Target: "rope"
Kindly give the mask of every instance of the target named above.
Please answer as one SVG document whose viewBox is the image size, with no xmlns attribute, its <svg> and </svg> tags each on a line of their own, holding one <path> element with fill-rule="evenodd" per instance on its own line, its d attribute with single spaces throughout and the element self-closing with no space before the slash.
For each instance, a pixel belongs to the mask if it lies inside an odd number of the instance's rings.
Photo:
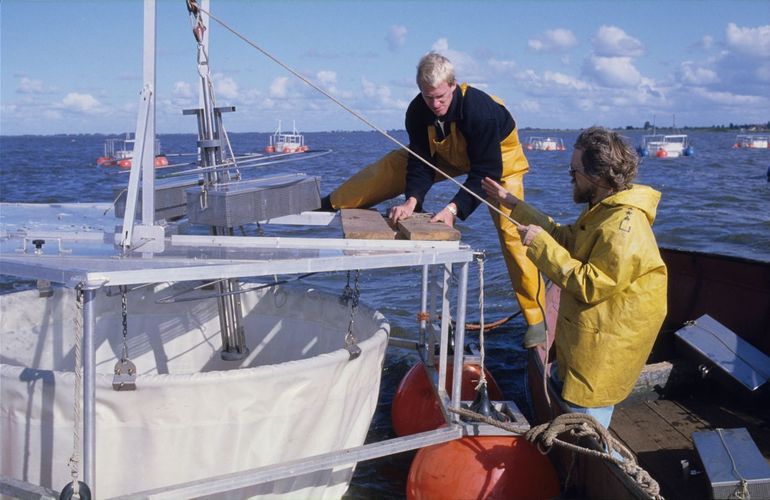
<svg viewBox="0 0 770 500">
<path fill-rule="evenodd" d="M 487 382 L 485 374 L 485 363 L 484 316 L 484 258 L 481 254 L 478 259 L 479 265 L 479 300 L 480 322 L 480 331 L 479 335 L 480 351 L 480 377 L 476 388 L 477 392 L 482 386 L 486 386 Z"/>
<path fill-rule="evenodd" d="M 652 499 L 662 500 L 658 483 L 639 465 L 629 449 L 611 435 L 595 418 L 590 415 L 578 413 L 566 413 L 556 417 L 551 421 L 532 428 L 525 433 L 525 438 L 537 446 L 541 453 L 547 454 L 555 445 L 579 453 L 599 458 L 614 463 L 639 485 L 644 492 Z M 597 440 L 601 448 L 608 451 L 601 451 L 583 447 L 558 438 L 563 433 L 568 433 L 577 441 L 582 438 L 591 437 Z M 618 454 L 622 457 L 617 459 L 613 452 Z"/>
<path fill-rule="evenodd" d="M 716 428 L 717 432 L 720 438 L 720 440 L 728 455 L 731 461 L 732 469 L 735 476 L 739 481 L 739 482 L 732 494 L 727 497 L 741 500 L 747 500 L 751 498 L 750 492 L 748 490 L 748 481 L 742 476 L 738 470 L 732 453 L 724 439 L 722 428 Z"/>
<path fill-rule="evenodd" d="M 465 327 L 466 331 L 479 331 L 482 327 L 486 331 L 492 330 L 508 322 L 522 313 L 520 310 L 512 314 L 490 323 L 481 323 L 483 324 L 466 322 Z M 456 325 L 454 321 L 452 321 L 452 326 Z"/>
<path fill-rule="evenodd" d="M 196 9 L 204 13 L 234 35 L 282 67 L 312 88 L 326 97 L 371 128 L 412 155 L 424 164 L 455 184 L 483 204 L 487 205 L 490 209 L 508 220 L 518 228 L 521 224 L 482 197 L 467 188 L 454 178 L 437 167 L 392 136 L 362 115 L 355 111 L 289 66 L 278 58 L 243 35 L 223 21 L 196 5 Z"/>
<path fill-rule="evenodd" d="M 81 421 L 82 376 L 82 364 L 81 341 L 83 333 L 83 326 L 81 322 L 81 318 L 83 309 L 83 292 L 80 287 L 75 290 L 76 296 L 76 312 L 74 320 L 75 324 L 74 354 L 75 370 L 73 414 L 74 423 L 73 436 L 73 451 L 68 463 L 72 480 L 72 490 L 73 496 L 79 496 L 80 492 L 79 471 L 81 441 L 80 437 Z"/>
</svg>

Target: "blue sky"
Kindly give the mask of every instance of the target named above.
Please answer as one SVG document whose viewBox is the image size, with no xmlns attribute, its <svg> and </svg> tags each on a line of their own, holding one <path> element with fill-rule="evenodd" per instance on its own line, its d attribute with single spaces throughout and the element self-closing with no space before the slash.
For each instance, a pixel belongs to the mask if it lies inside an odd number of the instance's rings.
<svg viewBox="0 0 770 500">
<path fill-rule="evenodd" d="M 521 127 L 580 128 L 596 124 L 613 127 L 640 126 L 653 119 L 660 126 L 700 126 L 735 123 L 767 123 L 770 119 L 770 7 L 768 0 L 690 1 L 369 1 L 281 1 L 211 0 L 211 13 L 381 127 L 401 130 L 405 108 L 417 92 L 413 77 L 418 58 L 431 49 L 443 53 L 455 63 L 458 78 L 503 98 Z M 111 133 L 134 130 L 142 81 L 142 3 L 138 0 L 61 1 L 3 0 L 0 4 L 0 134 Z M 366 130 L 366 125 L 212 21 L 210 55 L 218 105 L 235 105 L 237 112 L 226 116 L 226 129 L 236 132 L 272 131 L 281 119 L 285 128 L 293 119 L 301 131 Z M 181 111 L 197 106 L 196 49 L 184 0 L 158 0 L 157 120 L 159 133 L 196 132 L 195 120 Z"/>
</svg>

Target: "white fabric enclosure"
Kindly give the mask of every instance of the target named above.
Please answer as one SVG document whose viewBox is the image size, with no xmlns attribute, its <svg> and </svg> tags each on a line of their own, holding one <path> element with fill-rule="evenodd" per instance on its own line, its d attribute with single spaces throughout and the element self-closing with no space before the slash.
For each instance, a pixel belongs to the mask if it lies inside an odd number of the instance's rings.
<svg viewBox="0 0 770 500">
<path fill-rule="evenodd" d="M 137 367 L 136 391 L 113 391 L 112 370 L 124 347 L 120 296 L 99 291 L 95 302 L 97 362 L 96 399 L 96 496 L 102 498 L 161 487 L 362 445 L 376 406 L 389 327 L 383 316 L 362 304 L 356 314 L 353 330 L 363 354 L 353 361 L 343 347 L 351 310 L 335 296 L 311 289 L 280 286 L 244 293 L 241 297 L 249 357 L 241 361 L 222 361 L 216 298 L 170 303 L 156 302 L 193 286 L 189 283 L 149 286 L 129 291 L 127 307 L 127 353 Z M 68 461 L 73 449 L 74 343 L 77 312 L 74 290 L 57 288 L 53 298 L 39 298 L 36 289 L 0 296 L 0 442 L 0 474 L 59 490 L 70 480 Z M 268 494 L 290 494 L 292 498 L 338 498 L 345 492 L 353 472 L 353 464 L 234 492 L 234 498 Z M 214 294 L 213 288 L 182 294 L 179 299 Z"/>
</svg>

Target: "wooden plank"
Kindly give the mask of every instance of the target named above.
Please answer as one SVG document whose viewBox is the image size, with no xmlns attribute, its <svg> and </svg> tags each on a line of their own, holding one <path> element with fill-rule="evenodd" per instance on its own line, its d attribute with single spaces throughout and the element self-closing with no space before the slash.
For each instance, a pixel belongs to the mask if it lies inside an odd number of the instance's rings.
<svg viewBox="0 0 770 500">
<path fill-rule="evenodd" d="M 462 233 L 444 223 L 430 223 L 431 215 L 422 213 L 417 213 L 408 218 L 398 221 L 398 229 L 407 239 L 414 240 L 445 241 L 459 241 Z"/>
<path fill-rule="evenodd" d="M 395 232 L 386 221 L 384 217 L 375 210 L 361 209 L 341 209 L 341 216 L 342 228 L 344 237 L 348 239 L 379 239 L 390 240 L 395 239 Z"/>
</svg>

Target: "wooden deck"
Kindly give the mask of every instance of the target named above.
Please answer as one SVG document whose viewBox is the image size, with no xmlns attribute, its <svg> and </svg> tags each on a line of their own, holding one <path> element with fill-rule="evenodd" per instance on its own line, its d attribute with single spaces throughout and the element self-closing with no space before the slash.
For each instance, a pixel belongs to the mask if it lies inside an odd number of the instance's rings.
<svg viewBox="0 0 770 500">
<path fill-rule="evenodd" d="M 764 399 L 733 393 L 705 381 L 688 394 L 677 394 L 654 400 L 625 402 L 618 406 L 613 414 L 611 428 L 616 437 L 637 454 L 638 463 L 658 481 L 663 497 L 671 499 L 698 499 L 709 498 L 710 494 L 708 479 L 702 471 L 697 452 L 692 445 L 691 436 L 693 432 L 745 427 L 770 465 L 770 404 Z M 689 469 L 700 473 L 688 473 L 684 464 L 689 464 Z"/>
</svg>

